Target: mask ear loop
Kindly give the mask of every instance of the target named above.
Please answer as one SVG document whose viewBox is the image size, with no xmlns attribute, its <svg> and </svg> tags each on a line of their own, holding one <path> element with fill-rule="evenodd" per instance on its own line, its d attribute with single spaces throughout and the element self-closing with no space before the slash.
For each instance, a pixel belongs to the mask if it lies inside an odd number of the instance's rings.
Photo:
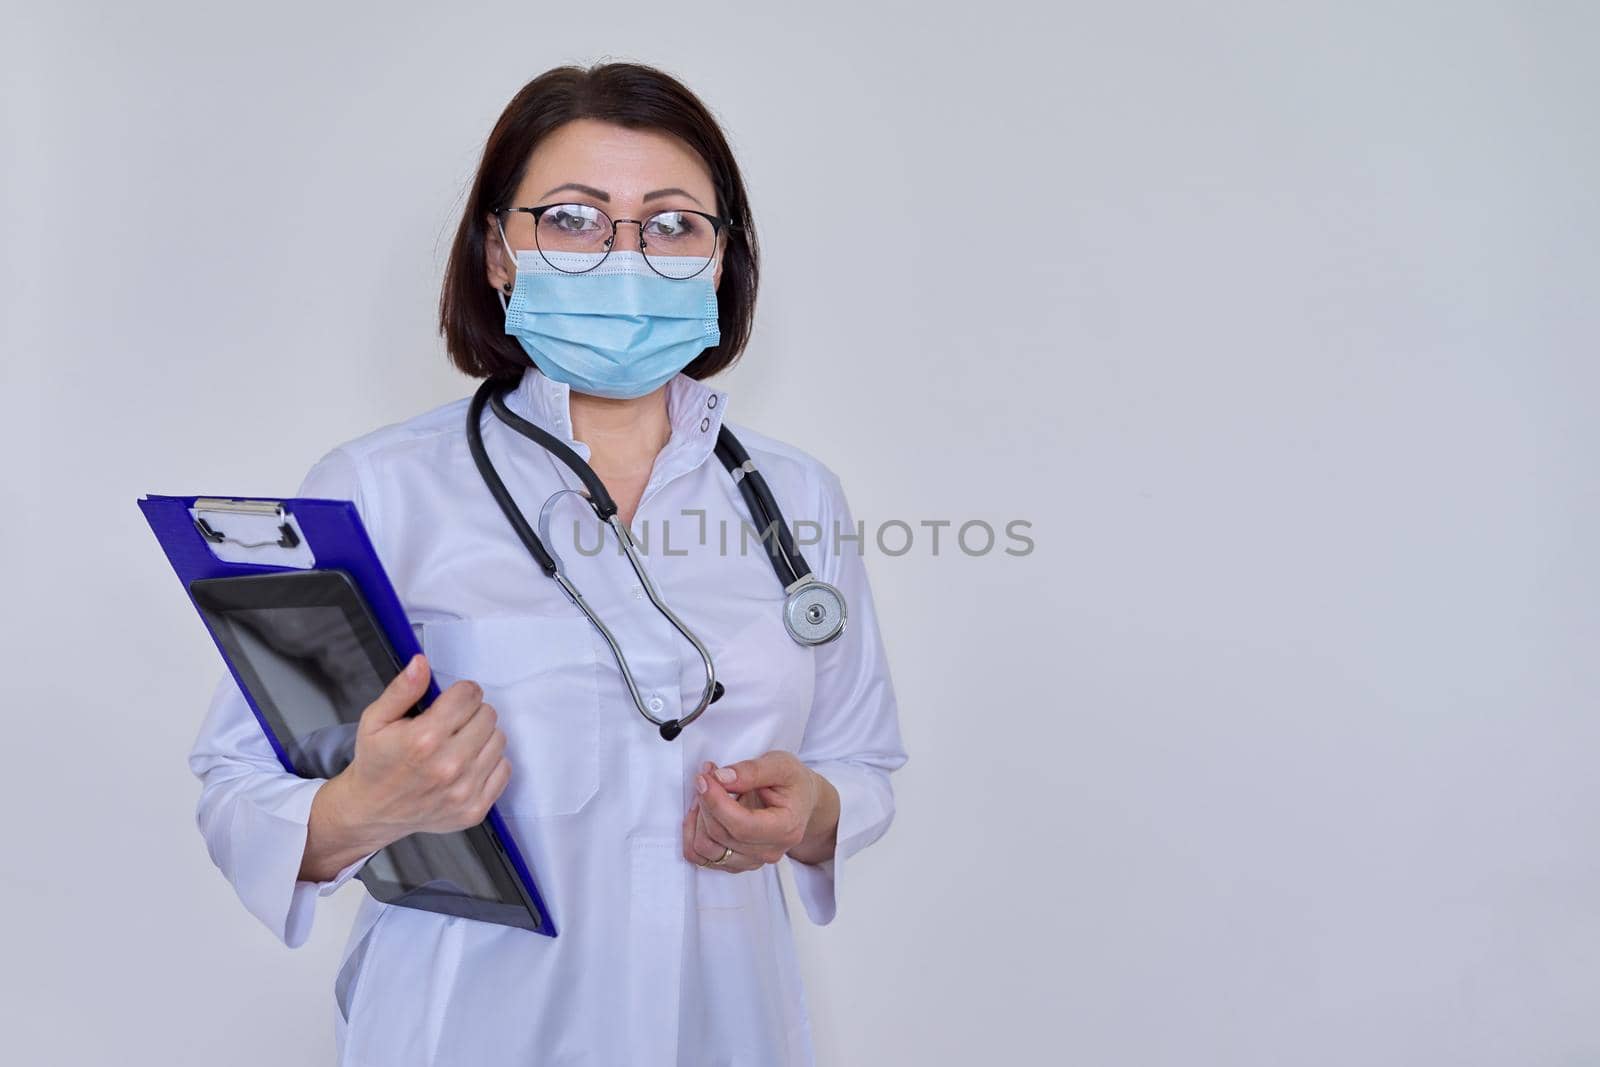
<svg viewBox="0 0 1600 1067">
<path fill-rule="evenodd" d="M 516 273 L 516 254 L 511 248 L 503 230 L 503 224 L 497 215 L 496 220 L 497 228 L 502 244 L 506 251 L 510 260 L 513 273 Z M 509 313 L 509 308 L 507 298 L 507 294 L 510 290 L 506 288 L 497 288 L 496 292 L 504 312 Z"/>
</svg>

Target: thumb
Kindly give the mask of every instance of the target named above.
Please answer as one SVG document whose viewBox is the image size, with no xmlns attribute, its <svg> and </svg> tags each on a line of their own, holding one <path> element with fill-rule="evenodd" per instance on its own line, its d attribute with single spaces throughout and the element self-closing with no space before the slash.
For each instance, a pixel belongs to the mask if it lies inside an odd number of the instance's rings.
<svg viewBox="0 0 1600 1067">
<path fill-rule="evenodd" d="M 764 757 L 754 759 L 744 760 L 715 769 L 711 774 L 729 793 L 740 794 L 749 792 L 760 787 L 780 784 Z"/>
<path fill-rule="evenodd" d="M 416 705 L 425 692 L 431 673 L 424 655 L 418 652 L 363 712 L 361 718 L 361 727 L 368 730 L 384 726 L 404 718 L 409 710 Z"/>
</svg>

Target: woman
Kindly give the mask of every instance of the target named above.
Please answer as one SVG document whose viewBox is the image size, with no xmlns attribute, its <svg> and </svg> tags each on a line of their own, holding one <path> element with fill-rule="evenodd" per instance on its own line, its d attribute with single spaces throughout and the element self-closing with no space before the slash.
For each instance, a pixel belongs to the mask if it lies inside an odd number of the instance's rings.
<svg viewBox="0 0 1600 1067">
<path fill-rule="evenodd" d="M 197 816 L 211 855 L 250 910 L 292 948 L 308 937 L 316 899 L 346 882 L 376 850 L 410 833 L 471 827 L 495 804 L 535 872 L 559 937 L 363 900 L 335 986 L 342 1064 L 810 1064 L 809 1025 L 777 863 L 786 856 L 810 920 L 832 921 L 843 861 L 884 834 L 895 810 L 889 775 L 905 763 L 895 700 L 853 522 L 837 477 L 809 454 L 741 427 L 736 431 L 794 527 L 817 577 L 843 592 L 849 625 L 825 644 L 801 644 L 785 628 L 784 595 L 737 484 L 714 453 L 729 395 L 704 383 L 738 359 L 749 337 L 759 271 L 755 231 L 739 170 L 713 117 L 685 86 L 648 66 L 612 64 L 548 71 L 518 92 L 492 130 L 449 258 L 440 319 L 451 361 L 469 376 L 507 384 L 506 406 L 571 447 L 592 466 L 638 537 L 660 597 L 706 645 L 723 692 L 670 742 L 650 721 L 689 715 L 702 701 L 702 658 L 652 607 L 616 543 L 596 552 L 598 523 L 579 498 L 555 494 L 581 484 L 568 467 L 488 411 L 480 412 L 483 445 L 529 520 L 554 496 L 548 538 L 590 606 L 612 627 L 638 685 L 637 705 L 600 632 L 535 563 L 478 474 L 465 431 L 470 405 L 464 398 L 337 446 L 311 469 L 299 494 L 354 500 L 425 650 L 363 714 L 352 763 L 329 780 L 284 774 L 231 678 L 223 679 L 190 760 L 203 785 Z M 423 693 L 430 670 L 444 692 L 420 717 L 400 713 Z"/>
</svg>

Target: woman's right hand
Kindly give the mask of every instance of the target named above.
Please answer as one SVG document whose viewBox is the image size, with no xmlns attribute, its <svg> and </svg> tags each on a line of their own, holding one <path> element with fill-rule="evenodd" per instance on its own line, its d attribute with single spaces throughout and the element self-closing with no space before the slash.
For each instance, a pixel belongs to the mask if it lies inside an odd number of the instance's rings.
<svg viewBox="0 0 1600 1067">
<path fill-rule="evenodd" d="M 426 690 L 429 672 L 425 657 L 418 653 L 362 714 L 357 729 L 354 757 L 348 767 L 324 784 L 313 800 L 300 879 L 323 882 L 360 858 L 413 832 L 448 832 L 471 827 L 482 821 L 509 781 L 511 767 L 505 756 L 506 736 L 498 729 L 495 709 L 484 701 L 480 685 L 464 679 L 448 687 L 420 716 L 405 717 Z"/>
</svg>

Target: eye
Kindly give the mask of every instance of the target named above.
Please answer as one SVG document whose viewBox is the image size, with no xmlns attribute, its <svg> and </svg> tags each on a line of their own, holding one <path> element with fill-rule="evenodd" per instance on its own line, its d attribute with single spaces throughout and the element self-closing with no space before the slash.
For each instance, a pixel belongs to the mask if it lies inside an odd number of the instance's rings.
<svg viewBox="0 0 1600 1067">
<path fill-rule="evenodd" d="M 603 227 L 598 209 L 578 204 L 562 204 L 549 209 L 542 214 L 540 220 L 541 227 L 556 230 L 564 234 L 586 234 L 599 232 Z"/>
<path fill-rule="evenodd" d="M 685 240 L 693 238 L 706 228 L 707 224 L 698 216 L 690 212 L 680 211 L 670 211 L 659 213 L 651 217 L 646 228 L 647 235 L 670 240 Z"/>
</svg>

